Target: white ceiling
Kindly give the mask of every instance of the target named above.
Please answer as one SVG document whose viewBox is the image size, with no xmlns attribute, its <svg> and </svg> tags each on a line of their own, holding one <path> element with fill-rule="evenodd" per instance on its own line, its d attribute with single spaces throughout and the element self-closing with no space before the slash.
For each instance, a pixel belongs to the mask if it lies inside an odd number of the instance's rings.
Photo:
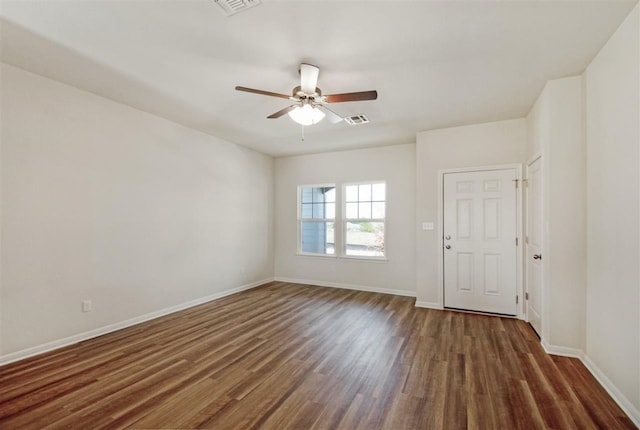
<svg viewBox="0 0 640 430">
<path fill-rule="evenodd" d="M 581 73 L 638 1 L 361 1 L 263 1 L 261 5 L 226 18 L 211 0 L 175 1 L 73 1 L 1 1 L 2 59 L 8 63 L 75 86 L 233 142 L 276 156 L 414 142 L 417 131 L 525 116 L 547 80 Z M 301 142 L 301 127 L 285 116 L 274 121 L 265 117 L 289 104 L 287 100 L 234 91 L 238 85 L 288 94 L 299 82 L 297 67 L 302 60 L 320 66 L 319 86 L 325 94 L 377 89 L 378 101 L 332 104 L 330 108 L 344 116 L 366 113 L 372 123 L 364 125 L 331 124 L 327 121 L 305 128 L 305 141 Z"/>
</svg>

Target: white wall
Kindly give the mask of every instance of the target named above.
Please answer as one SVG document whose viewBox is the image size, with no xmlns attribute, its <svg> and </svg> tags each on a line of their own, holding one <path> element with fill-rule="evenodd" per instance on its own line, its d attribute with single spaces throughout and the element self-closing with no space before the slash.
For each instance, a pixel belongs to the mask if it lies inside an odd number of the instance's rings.
<svg viewBox="0 0 640 430">
<path fill-rule="evenodd" d="M 439 248 L 438 229 L 431 231 L 422 231 L 421 226 L 422 222 L 434 222 L 437 226 L 438 216 L 438 172 L 443 169 L 523 163 L 525 159 L 526 149 L 526 121 L 522 119 L 511 120 L 421 132 L 417 134 L 416 157 L 416 221 L 413 226 L 416 237 L 416 283 L 417 301 L 427 306 L 442 306 L 442 288 L 438 280 L 438 252 Z"/>
<path fill-rule="evenodd" d="M 275 276 L 279 279 L 293 279 L 327 285 L 354 286 L 370 290 L 392 292 L 410 295 L 415 295 L 415 245 L 414 230 L 415 144 L 406 144 L 387 147 L 280 158 L 276 159 L 276 233 Z M 297 233 L 296 229 L 297 211 L 297 185 L 355 182 L 369 180 L 385 180 L 387 185 L 386 228 L 386 239 L 385 248 L 388 260 L 384 262 L 330 257 L 306 256 L 297 255 Z M 337 201 L 341 198 L 338 188 Z"/>
<path fill-rule="evenodd" d="M 542 155 L 543 177 L 543 291 L 542 340 L 548 350 L 555 352 L 573 352 L 577 354 L 584 350 L 585 334 L 586 268 L 586 156 L 583 132 L 583 111 L 582 80 L 580 76 L 549 81 L 546 85 L 527 118 L 528 142 L 527 153 L 530 161 L 533 156 Z"/>
<path fill-rule="evenodd" d="M 545 86 L 532 107 L 526 118 L 527 124 L 527 163 L 533 161 L 533 159 L 542 155 L 542 144 L 543 140 L 548 138 L 550 124 L 549 123 L 549 91 L 547 91 Z"/>
<path fill-rule="evenodd" d="M 611 383 L 610 387 L 628 399 L 627 411 L 635 414 L 636 423 L 640 423 L 640 166 L 640 55 L 639 6 L 636 7 L 588 67 L 584 75 L 586 98 L 587 184 L 588 210 L 588 243 L 586 352 L 588 361 Z"/>
<path fill-rule="evenodd" d="M 83 91 L 6 65 L 2 65 L 1 123 L 2 153 L 2 253 L 1 330 L 0 357 L 43 345 L 140 316 L 273 277 L 273 159 L 269 157 Z M 92 299 L 94 311 L 81 313 L 81 300 Z"/>
</svg>

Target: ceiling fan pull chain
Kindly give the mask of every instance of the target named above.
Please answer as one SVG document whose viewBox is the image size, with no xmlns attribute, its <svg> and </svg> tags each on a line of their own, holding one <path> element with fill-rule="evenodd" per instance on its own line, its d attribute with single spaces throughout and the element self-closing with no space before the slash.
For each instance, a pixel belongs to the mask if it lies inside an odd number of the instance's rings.
<svg viewBox="0 0 640 430">
<path fill-rule="evenodd" d="M 301 125 L 301 142 L 304 142 L 305 141 L 305 137 L 304 132 L 305 126 L 303 125 Z"/>
</svg>

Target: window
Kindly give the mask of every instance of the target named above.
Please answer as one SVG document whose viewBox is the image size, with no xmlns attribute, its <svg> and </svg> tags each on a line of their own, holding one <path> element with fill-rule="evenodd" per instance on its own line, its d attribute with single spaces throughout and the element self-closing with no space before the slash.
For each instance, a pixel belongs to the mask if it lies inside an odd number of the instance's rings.
<svg viewBox="0 0 640 430">
<path fill-rule="evenodd" d="M 385 259 L 386 183 L 382 181 L 357 183 L 349 183 L 337 188 L 336 184 L 304 185 L 298 187 L 298 253 L 306 255 L 318 255 L 361 258 Z M 336 222 L 336 213 L 340 216 Z M 342 195 L 336 192 L 341 189 Z M 341 202 L 336 201 L 339 196 Z"/>
<path fill-rule="evenodd" d="M 345 212 L 344 241 L 344 252 L 346 256 L 375 257 L 385 257 L 385 218 L 386 186 L 384 182 L 349 184 L 344 186 L 344 208 Z"/>
<path fill-rule="evenodd" d="M 299 202 L 298 208 L 299 253 L 312 254 L 335 255 L 335 224 L 336 192 L 335 185 L 324 185 L 322 186 L 304 186 L 298 187 Z"/>
</svg>

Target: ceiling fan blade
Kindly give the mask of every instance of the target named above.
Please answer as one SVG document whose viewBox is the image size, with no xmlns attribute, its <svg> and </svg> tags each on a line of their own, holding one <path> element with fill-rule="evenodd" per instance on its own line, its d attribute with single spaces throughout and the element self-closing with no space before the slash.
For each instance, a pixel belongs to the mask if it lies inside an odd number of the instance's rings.
<svg viewBox="0 0 640 430">
<path fill-rule="evenodd" d="M 330 109 L 323 105 L 319 104 L 316 106 L 323 111 L 324 111 L 329 122 L 333 123 L 334 124 L 342 121 L 343 119 L 342 117 Z"/>
<path fill-rule="evenodd" d="M 292 105 L 283 109 L 268 116 L 267 118 L 271 119 L 275 119 L 280 117 L 286 114 L 291 111 L 297 107 L 297 105 Z"/>
<path fill-rule="evenodd" d="M 324 101 L 328 103 L 359 101 L 376 100 L 377 98 L 377 91 L 373 90 L 369 91 L 365 91 L 359 92 L 347 93 L 328 95 L 324 97 Z"/>
<path fill-rule="evenodd" d="M 254 89 L 240 86 L 236 86 L 235 88 L 236 90 L 263 95 L 289 99 L 292 97 L 287 95 L 262 90 Z"/>
<path fill-rule="evenodd" d="M 311 94 L 315 93 L 316 88 L 319 74 L 319 68 L 310 64 L 303 63 L 300 65 L 301 91 L 307 94 Z"/>
</svg>

